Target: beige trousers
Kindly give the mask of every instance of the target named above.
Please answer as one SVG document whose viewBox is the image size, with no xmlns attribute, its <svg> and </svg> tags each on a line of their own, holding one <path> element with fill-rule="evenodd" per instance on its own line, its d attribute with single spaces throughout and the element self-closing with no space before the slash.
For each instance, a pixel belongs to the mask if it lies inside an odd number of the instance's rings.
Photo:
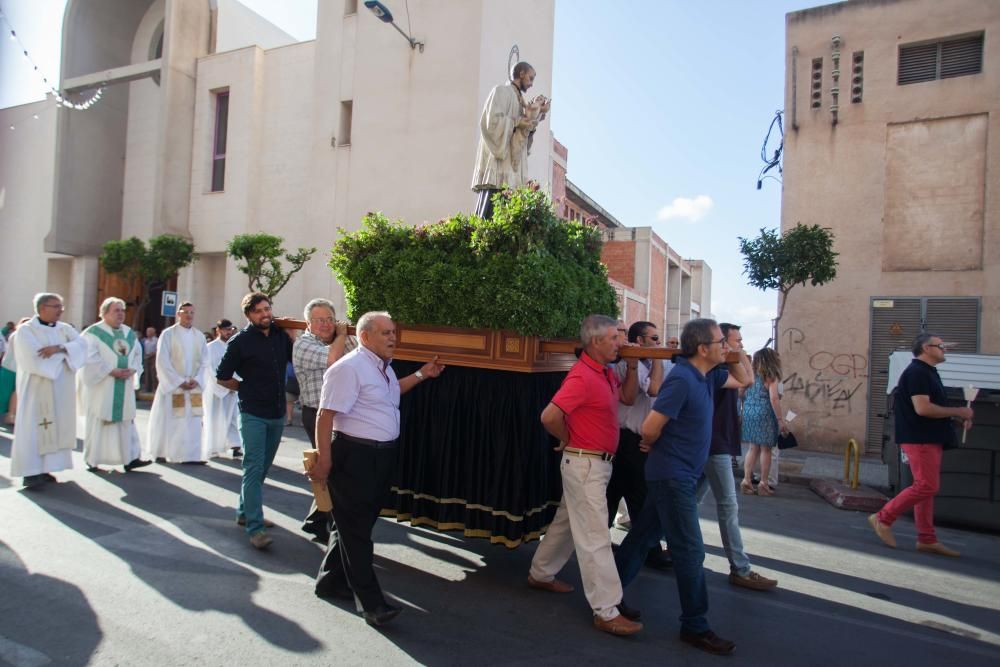
<svg viewBox="0 0 1000 667">
<path fill-rule="evenodd" d="M 575 550 L 582 578 L 585 595 L 595 615 L 607 621 L 619 615 L 616 606 L 622 601 L 623 593 L 613 556 L 607 518 L 606 488 L 612 472 L 612 464 L 597 457 L 565 453 L 561 463 L 563 494 L 557 512 L 533 558 L 529 573 L 533 579 L 545 582 L 552 581 L 569 559 Z"/>
</svg>

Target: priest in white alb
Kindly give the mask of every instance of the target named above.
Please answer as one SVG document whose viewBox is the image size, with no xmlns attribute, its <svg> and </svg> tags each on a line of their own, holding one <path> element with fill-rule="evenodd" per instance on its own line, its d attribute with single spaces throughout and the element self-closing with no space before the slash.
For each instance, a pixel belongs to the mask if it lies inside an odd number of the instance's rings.
<svg viewBox="0 0 1000 667">
<path fill-rule="evenodd" d="M 39 293 L 34 298 L 35 317 L 19 327 L 13 351 L 16 356 L 17 374 L 18 415 L 11 457 L 11 476 L 24 478 L 23 486 L 30 488 L 56 481 L 51 473 L 72 467 L 72 452 L 76 444 L 76 406 L 75 373 L 86 362 L 87 344 L 71 326 L 59 321 L 64 310 L 62 296 L 52 293 Z"/>
<path fill-rule="evenodd" d="M 209 357 L 205 378 L 202 384 L 205 389 L 204 425 L 202 433 L 204 454 L 209 458 L 223 455 L 229 448 L 234 458 L 242 457 L 242 444 L 238 423 L 239 413 L 237 392 L 217 383 L 215 379 L 217 370 L 221 362 L 229 340 L 236 333 L 236 328 L 229 319 L 220 319 L 216 324 L 217 337 L 207 345 Z"/>
<path fill-rule="evenodd" d="M 178 323 L 164 330 L 158 339 L 156 365 L 159 382 L 150 413 L 149 430 L 145 453 L 147 458 L 155 458 L 158 463 L 202 463 L 206 460 L 202 448 L 203 384 L 209 359 L 205 336 L 193 326 L 195 307 L 189 302 L 183 302 L 177 310 Z"/>
<path fill-rule="evenodd" d="M 99 311 L 101 320 L 84 330 L 83 337 L 88 343 L 87 361 L 79 376 L 80 407 L 85 419 L 83 458 L 91 471 L 97 471 L 100 465 L 123 466 L 126 472 L 149 465 L 151 461 L 141 459 L 139 435 L 135 425 L 136 407 L 135 395 L 143 369 L 142 346 L 134 331 L 124 323 L 126 307 L 124 300 L 111 296 L 102 302 Z"/>
</svg>

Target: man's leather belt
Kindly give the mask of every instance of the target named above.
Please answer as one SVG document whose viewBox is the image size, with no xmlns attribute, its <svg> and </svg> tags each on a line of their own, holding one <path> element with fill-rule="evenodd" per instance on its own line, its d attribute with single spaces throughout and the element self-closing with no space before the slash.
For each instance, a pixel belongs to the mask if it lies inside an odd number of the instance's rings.
<svg viewBox="0 0 1000 667">
<path fill-rule="evenodd" d="M 567 447 L 562 450 L 566 453 L 581 456 L 590 456 L 599 458 L 604 461 L 612 462 L 614 459 L 614 455 L 606 452 L 596 450 L 584 449 L 571 447 Z"/>
<path fill-rule="evenodd" d="M 334 440 L 342 440 L 376 448 L 387 448 L 396 446 L 399 440 L 385 441 L 380 441 L 353 436 L 337 431 L 333 431 Z"/>
</svg>

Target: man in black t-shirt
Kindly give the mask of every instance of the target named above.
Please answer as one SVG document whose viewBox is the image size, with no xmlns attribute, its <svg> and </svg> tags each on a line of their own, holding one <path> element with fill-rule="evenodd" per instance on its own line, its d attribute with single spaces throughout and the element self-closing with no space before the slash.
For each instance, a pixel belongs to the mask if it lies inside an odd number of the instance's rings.
<svg viewBox="0 0 1000 667">
<path fill-rule="evenodd" d="M 912 508 L 918 536 L 916 550 L 945 556 L 958 557 L 959 552 L 942 545 L 937 539 L 933 523 L 933 500 L 939 489 L 941 459 L 944 446 L 953 443 L 954 436 L 952 420 L 961 421 L 965 429 L 971 428 L 973 413 L 970 407 L 946 407 L 947 400 L 944 387 L 935 366 L 945 361 L 945 347 L 940 337 L 925 332 L 916 337 L 912 350 L 915 358 L 902 374 L 897 385 L 894 404 L 896 441 L 907 456 L 914 479 L 913 483 L 885 505 L 879 513 L 869 516 L 868 521 L 878 536 L 886 545 L 895 548 L 896 543 L 891 526 L 899 516 Z"/>
<path fill-rule="evenodd" d="M 711 442 L 708 461 L 697 487 L 696 496 L 698 503 L 702 502 L 710 489 L 715 499 L 720 532 L 724 549 L 730 564 L 730 584 L 756 590 L 767 590 L 777 586 L 777 581 L 763 576 L 752 570 L 750 560 L 744 549 L 739 523 L 739 510 L 732 464 L 732 457 L 740 454 L 740 442 L 739 389 L 721 389 L 715 392 Z M 730 351 L 738 354 L 745 373 L 752 379 L 753 373 L 749 359 L 743 348 L 743 338 L 738 325 L 722 322 L 719 327 L 727 340 Z"/>
</svg>

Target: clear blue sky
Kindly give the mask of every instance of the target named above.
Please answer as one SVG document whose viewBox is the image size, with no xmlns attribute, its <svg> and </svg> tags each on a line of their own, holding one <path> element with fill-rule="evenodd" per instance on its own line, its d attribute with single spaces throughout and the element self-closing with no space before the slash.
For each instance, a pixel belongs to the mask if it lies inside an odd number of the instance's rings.
<svg viewBox="0 0 1000 667">
<path fill-rule="evenodd" d="M 607 0 L 557 0 L 554 72 L 538 72 L 539 78 L 551 80 L 554 101 L 551 122 L 555 135 L 569 150 L 569 178 L 627 226 L 650 226 L 684 257 L 706 259 L 713 271 L 713 313 L 722 320 L 745 324 L 744 337 L 752 350 L 766 341 L 776 296 L 746 287 L 736 237 L 756 235 L 761 227 L 777 227 L 780 220 L 780 183 L 767 179 L 761 191 L 755 190 L 762 142 L 775 111 L 783 106 L 785 12 L 824 3 L 820 0 L 714 0 L 709 3 L 669 0 L 614 2 Z M 59 37 L 65 0 L 0 0 L 0 6 L 49 80 L 58 79 Z M 0 108 L 43 98 L 44 90 L 14 41 L 4 36 L 0 50 Z M 314 38 L 316 0 L 240 0 L 298 39 Z M 390 8 L 403 10 L 403 0 L 383 0 Z"/>
</svg>

